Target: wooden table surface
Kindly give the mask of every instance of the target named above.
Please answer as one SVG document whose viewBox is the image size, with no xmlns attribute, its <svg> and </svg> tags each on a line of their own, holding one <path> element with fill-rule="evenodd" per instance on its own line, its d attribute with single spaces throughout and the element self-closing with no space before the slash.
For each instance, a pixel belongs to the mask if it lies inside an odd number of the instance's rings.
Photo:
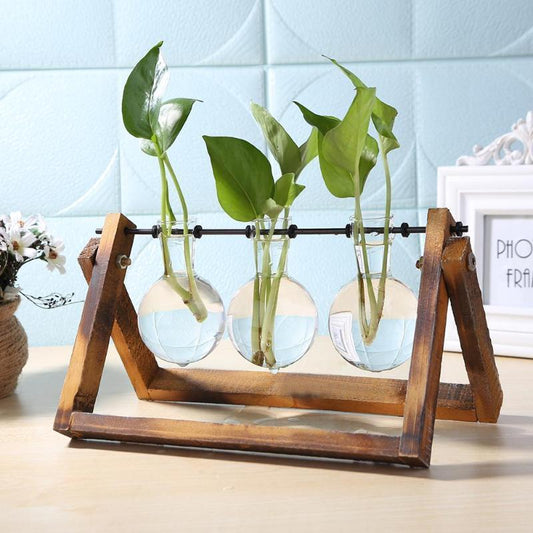
<svg viewBox="0 0 533 533">
<path fill-rule="evenodd" d="M 176 448 L 112 443 L 72 441 L 52 431 L 53 418 L 70 353 L 70 348 L 32 348 L 16 394 L 0 401 L 0 533 L 44 532 L 171 531 L 321 532 L 326 531 L 533 531 L 533 359 L 497 358 L 505 400 L 498 425 L 437 421 L 430 470 L 422 470 L 396 466 Z M 400 418 L 339 413 L 231 406 L 166 405 L 137 401 L 113 347 L 109 354 L 95 412 L 142 416 L 157 416 L 216 421 L 315 427 L 399 434 Z M 328 339 L 320 337 L 309 354 L 291 368 L 295 371 L 358 374 L 331 349 Z M 200 367 L 250 369 L 226 341 Z M 467 382 L 460 354 L 445 354 L 443 381 Z M 406 365 L 382 377 L 405 377 L 409 369 Z"/>
</svg>

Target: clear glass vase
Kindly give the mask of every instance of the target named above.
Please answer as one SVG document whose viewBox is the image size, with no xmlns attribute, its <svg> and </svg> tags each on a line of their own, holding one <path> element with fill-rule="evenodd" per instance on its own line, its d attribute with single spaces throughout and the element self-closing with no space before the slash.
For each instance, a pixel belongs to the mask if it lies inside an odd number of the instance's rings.
<svg viewBox="0 0 533 533">
<path fill-rule="evenodd" d="M 189 220 L 188 236 L 172 234 L 172 230 L 183 229 L 183 223 L 179 221 L 162 226 L 162 232 L 159 237 L 166 271 L 152 286 L 142 299 L 138 312 L 138 324 L 140 333 L 144 343 L 157 357 L 182 367 L 202 359 L 214 349 L 223 335 L 225 324 L 225 310 L 221 297 L 210 283 L 196 274 L 194 268 L 194 249 L 195 239 L 191 232 L 195 222 Z M 186 256 L 190 257 L 190 270 L 187 269 Z M 191 288 L 191 276 L 194 281 Z"/>
<path fill-rule="evenodd" d="M 290 218 L 266 219 L 255 220 L 255 234 L 253 242 L 256 273 L 253 279 L 244 285 L 231 301 L 228 311 L 228 330 L 232 343 L 241 355 L 250 362 L 258 366 L 267 368 L 274 373 L 300 359 L 309 349 L 315 337 L 317 326 L 317 309 L 312 298 L 303 286 L 287 275 L 287 259 L 290 242 L 288 235 L 274 235 L 275 228 L 289 228 Z"/>
<path fill-rule="evenodd" d="M 410 358 L 412 349 L 417 311 L 417 299 L 412 290 L 403 283 L 392 276 L 390 268 L 390 258 L 392 250 L 393 234 L 388 234 L 388 252 L 385 266 L 383 262 L 385 247 L 384 235 L 380 232 L 365 234 L 366 254 L 363 249 L 361 238 L 357 233 L 357 221 L 353 219 L 354 235 L 354 244 L 357 268 L 357 277 L 342 288 L 337 295 L 331 307 L 329 317 L 329 333 L 336 350 L 351 364 L 362 369 L 377 372 L 391 369 L 400 365 Z M 380 288 L 384 289 L 379 322 L 372 324 L 370 284 L 379 310 L 380 300 Z M 364 218 L 362 222 L 365 227 L 385 227 L 385 218 Z M 364 294 L 364 305 L 361 304 L 361 293 Z M 388 223 L 392 229 L 392 216 Z M 381 284 L 382 271 L 385 275 Z"/>
</svg>

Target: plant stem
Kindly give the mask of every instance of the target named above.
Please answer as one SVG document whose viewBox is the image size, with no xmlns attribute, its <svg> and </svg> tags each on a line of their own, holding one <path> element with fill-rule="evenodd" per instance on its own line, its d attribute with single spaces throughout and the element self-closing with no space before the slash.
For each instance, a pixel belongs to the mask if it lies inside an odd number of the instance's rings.
<svg viewBox="0 0 533 533">
<path fill-rule="evenodd" d="M 385 282 L 387 278 L 387 268 L 389 261 L 389 236 L 390 214 L 392 198 L 392 186 L 390 174 L 389 163 L 386 152 L 383 149 L 383 138 L 380 134 L 379 139 L 379 149 L 383 163 L 383 168 L 385 172 L 385 225 L 383 231 L 383 261 L 381 267 L 381 277 L 379 278 L 378 301 L 379 314 L 381 315 L 383 311 L 383 306 L 385 302 Z"/>
<path fill-rule="evenodd" d="M 383 253 L 382 268 L 379 282 L 378 295 L 378 310 L 379 316 L 378 320 L 380 320 L 383 311 L 385 296 L 385 286 L 387 274 L 389 247 L 389 232 L 392 189 L 390 172 L 387 155 L 383 148 L 383 137 L 379 134 L 379 146 L 382 158 L 384 168 L 386 189 L 385 214 L 385 219 L 383 239 L 383 244 L 384 248 Z"/>
<path fill-rule="evenodd" d="M 262 366 L 265 361 L 267 366 L 271 368 L 275 366 L 276 361 L 271 345 L 265 344 L 265 320 L 269 301 L 272 296 L 271 288 L 272 280 L 271 260 L 270 247 L 277 219 L 271 219 L 271 226 L 267 236 L 261 236 L 261 230 L 265 228 L 261 221 L 256 221 L 256 235 L 254 239 L 254 248 L 256 268 L 256 278 L 254 281 L 254 295 L 252 325 L 252 363 Z M 260 272 L 259 270 L 259 259 L 258 257 L 259 249 L 261 249 L 262 255 L 262 264 Z M 272 333 L 268 337 L 272 340 Z"/>
<path fill-rule="evenodd" d="M 387 276 L 388 258 L 390 241 L 389 240 L 391 201 L 391 179 L 387 156 L 383 149 L 383 139 L 380 134 L 379 143 L 384 167 L 386 191 L 385 210 L 385 217 L 383 237 L 383 252 L 382 265 L 377 290 L 377 302 L 369 269 L 368 257 L 364 232 L 364 227 L 359 198 L 360 197 L 356 196 L 356 219 L 359 218 L 360 222 L 358 225 L 361 241 L 361 248 L 363 256 L 363 266 L 369 298 L 370 308 L 370 316 L 368 320 L 364 291 L 363 274 L 359 271 L 359 318 L 363 341 L 366 345 L 370 345 L 374 340 L 377 334 L 383 311 L 385 299 L 385 288 Z M 356 235 L 354 230 L 354 240 Z"/>
<path fill-rule="evenodd" d="M 363 258 L 363 267 L 364 275 L 358 270 L 359 284 L 360 289 L 359 294 L 359 318 L 362 335 L 365 344 L 370 344 L 373 340 L 377 332 L 377 310 L 376 299 L 370 273 L 366 240 L 364 229 L 364 224 L 360 202 L 360 194 L 355 194 L 355 216 L 354 221 L 355 227 L 353 232 L 354 244 L 360 247 Z M 368 311 L 364 288 L 365 282 L 368 295 L 368 302 L 370 306 L 370 316 L 367 317 Z M 358 260 L 359 269 L 360 267 L 360 261 Z"/>
<path fill-rule="evenodd" d="M 197 286 L 192 265 L 190 236 L 188 230 L 188 212 L 185 200 L 177 179 L 167 155 L 162 153 L 154 136 L 152 140 L 158 155 L 162 186 L 161 211 L 162 227 L 161 236 L 165 274 L 167 280 L 172 287 L 176 291 L 193 314 L 198 322 L 203 322 L 207 317 L 207 310 L 200 296 Z M 174 222 L 176 219 L 171 207 L 169 199 L 168 183 L 166 175 L 165 165 L 170 174 L 178 194 L 182 209 L 183 219 L 184 257 L 189 289 L 184 288 L 178 281 L 173 270 L 167 240 L 171 233 L 171 228 L 169 222 Z"/>
<path fill-rule="evenodd" d="M 264 355 L 260 352 L 261 332 L 261 314 L 260 285 L 260 276 L 258 254 L 258 246 L 257 239 L 254 238 L 253 245 L 254 249 L 255 269 L 255 274 L 253 292 L 252 326 L 251 333 L 252 363 L 263 367 Z M 255 221 L 256 233 L 260 231 L 259 222 Z"/>
<path fill-rule="evenodd" d="M 285 271 L 285 267 L 286 263 L 289 246 L 289 240 L 287 236 L 283 241 L 282 248 L 276 272 L 272 282 L 270 294 L 269 298 L 267 302 L 265 314 L 262 327 L 262 342 L 261 347 L 267 361 L 271 360 L 273 363 L 268 365 L 272 368 L 276 362 L 274 351 L 274 332 L 275 320 L 281 280 Z"/>
<path fill-rule="evenodd" d="M 168 246 L 168 238 L 171 234 L 171 226 L 167 221 L 168 216 L 172 220 L 174 214 L 168 212 L 169 205 L 168 196 L 168 185 L 164 166 L 160 158 L 158 158 L 160 170 L 162 190 L 161 201 L 161 239 L 164 268 L 164 274 L 167 281 L 180 296 L 185 304 L 189 301 L 191 296 L 189 292 L 179 284 L 174 274 Z"/>
<path fill-rule="evenodd" d="M 182 207 L 183 223 L 184 253 L 185 264 L 189 285 L 189 289 L 191 293 L 191 301 L 189 306 L 195 317 L 198 322 L 203 322 L 207 317 L 207 309 L 200 295 L 194 274 L 191 256 L 191 245 L 190 236 L 188 228 L 188 211 L 184 196 L 175 173 L 166 154 L 164 154 L 163 159 L 171 176 L 173 183 L 175 187 Z"/>
</svg>

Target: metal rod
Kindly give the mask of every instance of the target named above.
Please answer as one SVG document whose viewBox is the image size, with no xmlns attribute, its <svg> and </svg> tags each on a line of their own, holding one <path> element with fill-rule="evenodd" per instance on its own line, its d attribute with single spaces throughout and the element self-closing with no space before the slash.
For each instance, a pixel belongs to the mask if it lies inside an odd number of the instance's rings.
<svg viewBox="0 0 533 533">
<path fill-rule="evenodd" d="M 287 235 L 291 238 L 295 238 L 298 235 L 343 235 L 349 238 L 352 234 L 352 227 L 349 223 L 345 227 L 329 228 L 300 228 L 293 224 L 285 229 L 280 228 L 274 230 L 274 235 Z M 196 238 L 200 238 L 206 235 L 243 235 L 251 239 L 255 234 L 255 228 L 249 225 L 244 228 L 238 228 L 234 229 L 226 228 L 204 228 L 200 225 L 196 225 L 191 232 Z M 390 233 L 395 234 L 400 234 L 404 237 L 408 237 L 411 234 L 422 234 L 426 232 L 426 226 L 410 226 L 405 222 L 398 226 L 389 229 Z M 126 228 L 125 233 L 139 235 L 150 235 L 156 239 L 161 230 L 159 225 L 155 225 L 150 228 Z M 450 232 L 455 235 L 460 237 L 464 233 L 468 232 L 468 226 L 459 221 L 450 227 Z M 365 227 L 364 230 L 366 234 L 382 234 L 384 231 L 384 227 Z M 174 235 L 183 235 L 183 229 L 173 229 L 171 233 Z M 96 234 L 102 234 L 102 228 L 96 228 Z M 262 235 L 268 234 L 269 230 L 261 230 Z"/>
</svg>

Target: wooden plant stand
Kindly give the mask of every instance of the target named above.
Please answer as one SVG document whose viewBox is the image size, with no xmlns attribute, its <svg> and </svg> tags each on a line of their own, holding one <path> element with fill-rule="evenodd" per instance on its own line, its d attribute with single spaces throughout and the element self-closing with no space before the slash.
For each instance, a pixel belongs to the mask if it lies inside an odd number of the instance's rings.
<svg viewBox="0 0 533 533">
<path fill-rule="evenodd" d="M 136 226 L 122 214 L 108 214 L 101 239 L 92 239 L 81 253 L 79 262 L 89 286 L 84 308 L 54 424 L 55 430 L 73 438 L 136 442 L 389 462 L 424 467 L 429 467 L 435 419 L 489 422 L 497 422 L 503 397 L 475 270 L 475 260 L 467 237 L 450 237 L 450 228 L 455 222 L 447 209 L 429 209 L 414 343 L 408 380 L 289 373 L 273 375 L 267 372 L 160 368 L 154 356 L 143 344 L 138 331 L 136 313 L 124 285 L 125 269 L 120 264 L 130 253 L 134 236 L 124 230 Z M 93 414 L 110 338 L 112 337 L 138 398 L 142 400 L 215 403 L 331 410 L 403 416 L 403 432 L 397 437 L 316 429 L 226 424 L 156 418 L 138 418 Z M 439 383 L 448 300 L 451 301 L 470 384 Z"/>
</svg>

